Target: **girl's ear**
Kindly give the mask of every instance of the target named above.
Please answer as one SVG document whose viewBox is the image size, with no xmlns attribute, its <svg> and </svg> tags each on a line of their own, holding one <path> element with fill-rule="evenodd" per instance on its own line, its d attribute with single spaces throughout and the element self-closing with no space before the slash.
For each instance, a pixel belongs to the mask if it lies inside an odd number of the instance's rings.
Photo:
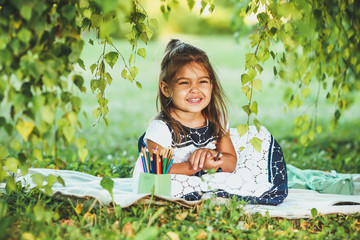
<svg viewBox="0 0 360 240">
<path fill-rule="evenodd" d="M 160 88 L 162 93 L 168 98 L 170 97 L 170 91 L 167 83 L 163 81 L 161 81 L 160 84 Z"/>
</svg>

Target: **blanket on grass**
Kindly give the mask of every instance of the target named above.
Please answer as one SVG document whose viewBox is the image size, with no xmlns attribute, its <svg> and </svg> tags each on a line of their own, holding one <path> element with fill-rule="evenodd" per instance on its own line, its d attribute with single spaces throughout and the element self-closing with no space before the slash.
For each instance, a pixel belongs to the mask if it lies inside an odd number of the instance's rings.
<svg viewBox="0 0 360 240">
<path fill-rule="evenodd" d="M 353 214 L 360 213 L 360 195 L 325 194 L 313 190 L 303 189 L 289 189 L 288 197 L 280 204 L 276 206 L 266 205 L 246 205 L 244 209 L 246 213 L 259 213 L 266 216 L 267 212 L 270 217 L 279 217 L 291 219 L 302 218 L 312 218 L 311 209 L 316 208 L 319 213 L 324 215 L 329 214 Z M 18 176 L 16 181 L 21 181 L 24 187 L 31 189 L 37 185 L 32 181 L 31 175 L 38 173 L 44 176 L 51 174 L 62 177 L 65 182 L 65 187 L 59 183 L 55 183 L 53 187 L 53 196 L 56 198 L 66 199 L 67 197 L 72 198 L 85 199 L 97 199 L 101 204 L 106 205 L 111 204 L 112 200 L 109 192 L 101 187 L 100 182 L 103 178 L 80 172 L 65 170 L 59 170 L 34 168 L 29 170 L 28 174 L 24 176 Z M 140 202 L 149 197 L 149 194 L 138 194 L 133 192 L 133 178 L 114 178 L 114 186 L 113 190 L 114 202 L 122 207 L 127 207 Z M 202 201 L 188 201 L 182 198 L 155 196 L 159 199 L 176 202 L 188 206 L 199 204 Z M 230 199 L 215 197 L 212 201 L 219 204 L 226 204 Z M 360 174 L 353 174 L 353 179 L 360 182 Z M 202 199 L 212 198 L 212 194 L 204 195 Z"/>
<path fill-rule="evenodd" d="M 270 216 L 294 218 L 301 217 L 309 217 L 309 211 L 313 208 L 319 208 L 322 214 L 336 213 L 353 214 L 360 211 L 360 195 L 352 196 L 350 195 L 358 192 L 360 181 L 360 175 L 347 175 L 331 174 L 319 171 L 309 170 L 304 171 L 291 166 L 286 167 L 281 147 L 267 129 L 263 127 L 259 131 L 252 125 L 244 136 L 239 136 L 237 129 L 230 129 L 230 136 L 237 154 L 237 164 L 234 173 L 217 172 L 213 174 L 205 174 L 201 176 L 188 176 L 177 174 L 171 174 L 171 194 L 167 196 L 156 196 L 166 200 L 175 201 L 187 205 L 198 204 L 202 199 L 214 198 L 215 202 L 221 203 L 231 197 L 244 200 L 251 203 L 245 207 L 247 211 L 264 213 L 268 211 Z M 52 188 L 54 197 L 87 198 L 94 198 L 104 205 L 110 204 L 112 200 L 110 193 L 101 186 L 100 182 L 102 178 L 79 172 L 64 170 L 40 169 L 31 169 L 25 176 L 17 175 L 16 182 L 20 181 L 25 188 L 30 189 L 37 186 L 32 176 L 38 174 L 45 176 L 52 175 L 59 176 L 65 181 L 65 187 L 57 182 Z M 123 207 L 127 207 L 149 196 L 151 192 L 139 194 L 137 190 L 139 185 L 139 176 L 142 171 L 140 157 L 135 165 L 133 178 L 115 178 L 113 190 L 114 203 Z M 251 142 L 252 138 L 258 140 L 257 150 Z M 288 195 L 288 186 L 295 188 L 303 188 L 303 190 L 291 190 Z"/>
</svg>

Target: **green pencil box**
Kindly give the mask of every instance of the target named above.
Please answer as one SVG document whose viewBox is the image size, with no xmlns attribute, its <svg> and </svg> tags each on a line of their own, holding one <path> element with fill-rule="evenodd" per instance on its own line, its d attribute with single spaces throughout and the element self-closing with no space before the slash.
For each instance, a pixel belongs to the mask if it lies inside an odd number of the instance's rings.
<svg viewBox="0 0 360 240">
<path fill-rule="evenodd" d="M 171 175 L 169 174 L 156 174 L 144 173 L 140 173 L 138 187 L 138 193 L 141 194 L 151 194 L 154 190 L 154 194 L 159 195 L 166 196 L 170 196 L 171 192 Z"/>
</svg>

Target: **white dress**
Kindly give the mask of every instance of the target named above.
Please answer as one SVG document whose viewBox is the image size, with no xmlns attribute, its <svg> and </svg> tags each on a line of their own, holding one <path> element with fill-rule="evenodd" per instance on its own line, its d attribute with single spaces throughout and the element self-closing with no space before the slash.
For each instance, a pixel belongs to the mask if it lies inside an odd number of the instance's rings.
<svg viewBox="0 0 360 240">
<path fill-rule="evenodd" d="M 235 171 L 231 173 L 219 172 L 208 174 L 203 170 L 201 176 L 190 176 L 179 174 L 171 174 L 171 196 L 183 198 L 187 200 L 200 200 L 204 194 L 212 194 L 218 197 L 235 197 L 254 204 L 265 204 L 276 205 L 282 202 L 286 198 L 288 191 L 287 183 L 286 166 L 280 146 L 266 128 L 262 127 L 259 132 L 254 126 L 250 126 L 249 130 L 244 136 L 240 137 L 236 129 L 230 129 L 230 136 L 237 155 L 237 163 Z M 180 144 L 175 145 L 173 131 L 167 123 L 158 119 L 154 119 L 149 125 L 143 138 L 138 141 L 145 145 L 149 139 L 165 148 L 172 146 L 174 150 L 174 163 L 179 163 L 187 161 L 192 152 L 200 148 L 206 148 L 215 149 L 216 141 L 211 127 L 208 123 L 206 127 L 196 128 L 190 128 L 183 126 L 186 130 L 186 134 L 181 134 L 181 140 Z M 259 138 L 262 142 L 260 152 L 256 151 L 250 142 L 253 137 Z M 136 179 L 139 174 L 142 170 L 141 163 L 141 159 L 138 159 L 132 176 Z"/>
</svg>

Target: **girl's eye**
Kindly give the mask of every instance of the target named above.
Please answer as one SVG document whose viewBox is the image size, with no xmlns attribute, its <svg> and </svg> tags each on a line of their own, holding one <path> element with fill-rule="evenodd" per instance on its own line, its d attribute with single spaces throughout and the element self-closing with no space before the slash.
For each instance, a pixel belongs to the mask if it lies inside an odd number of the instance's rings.
<svg viewBox="0 0 360 240">
<path fill-rule="evenodd" d="M 185 81 L 184 81 L 180 82 L 179 81 L 179 85 L 184 85 L 189 83 Z"/>
<path fill-rule="evenodd" d="M 200 83 L 209 83 L 209 80 L 201 80 Z"/>
</svg>

